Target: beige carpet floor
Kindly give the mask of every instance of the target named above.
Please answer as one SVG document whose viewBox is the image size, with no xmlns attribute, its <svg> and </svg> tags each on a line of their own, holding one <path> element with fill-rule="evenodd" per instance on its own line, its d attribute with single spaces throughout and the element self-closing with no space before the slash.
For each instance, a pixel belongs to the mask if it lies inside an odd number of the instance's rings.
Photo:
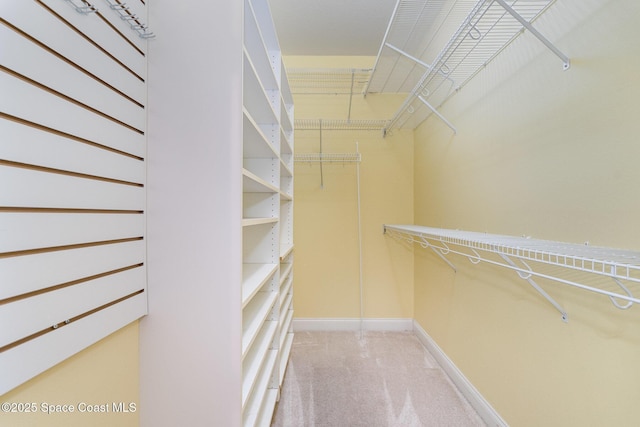
<svg viewBox="0 0 640 427">
<path fill-rule="evenodd" d="M 483 422 L 412 332 L 365 332 L 361 338 L 360 332 L 297 332 L 294 339 L 291 355 L 280 398 L 272 423 L 274 427 L 352 427 L 485 426 Z"/>
</svg>

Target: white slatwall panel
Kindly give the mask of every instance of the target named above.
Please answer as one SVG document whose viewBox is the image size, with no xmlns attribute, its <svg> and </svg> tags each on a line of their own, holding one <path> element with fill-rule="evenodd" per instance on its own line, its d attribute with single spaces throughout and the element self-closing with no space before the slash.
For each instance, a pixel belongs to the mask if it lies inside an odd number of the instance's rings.
<svg viewBox="0 0 640 427">
<path fill-rule="evenodd" d="M 103 0 L 94 2 L 101 12 L 82 15 L 66 0 L 32 0 L 26 1 L 0 1 L 0 201 L 0 324 L 5 325 L 0 331 L 0 395 L 146 314 L 145 218 L 146 88 L 146 42 Z M 146 5 L 135 1 L 135 14 L 146 20 Z"/>
<path fill-rule="evenodd" d="M 145 242 L 141 240 L 118 243 L 102 244 L 94 246 L 62 250 L 8 258 L 0 258 L 0 300 L 46 288 L 54 284 L 61 284 L 115 270 L 142 263 L 145 259 Z"/>
<path fill-rule="evenodd" d="M 145 179 L 145 172 L 140 159 L 125 156 L 58 135 L 8 120 L 0 120 L 0 134 L 4 136 L 0 141 L 0 159 L 21 163 L 28 163 L 40 166 L 92 175 L 133 183 L 143 183 Z"/>
<path fill-rule="evenodd" d="M 146 311 L 146 295 L 138 294 L 119 303 L 106 308 L 88 316 L 79 321 L 74 321 L 57 329 L 52 333 L 48 333 L 23 344 L 0 353 L 0 377 L 2 381 L 0 393 L 6 392 L 15 384 L 20 384 L 80 351 L 130 323 L 140 317 L 140 313 Z"/>
</svg>

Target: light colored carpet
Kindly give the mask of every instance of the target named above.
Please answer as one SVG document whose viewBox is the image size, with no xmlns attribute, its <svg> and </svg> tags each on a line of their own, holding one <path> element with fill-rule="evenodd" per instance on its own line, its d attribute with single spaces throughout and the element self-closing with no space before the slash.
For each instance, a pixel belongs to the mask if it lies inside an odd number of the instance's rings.
<svg viewBox="0 0 640 427">
<path fill-rule="evenodd" d="M 412 332 L 372 332 L 358 332 L 297 332 L 294 339 L 291 356 L 272 427 L 352 427 L 485 426 L 481 419 L 456 388 Z"/>
</svg>

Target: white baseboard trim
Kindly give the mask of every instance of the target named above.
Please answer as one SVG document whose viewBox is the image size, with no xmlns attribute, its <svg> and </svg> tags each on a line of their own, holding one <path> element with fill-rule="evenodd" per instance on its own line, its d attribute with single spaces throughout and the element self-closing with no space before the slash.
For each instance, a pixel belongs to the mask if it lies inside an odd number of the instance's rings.
<svg viewBox="0 0 640 427">
<path fill-rule="evenodd" d="M 471 405 L 488 426 L 507 427 L 508 425 L 485 399 L 480 393 L 455 365 L 437 344 L 415 320 L 413 322 L 414 332 L 418 338 L 432 355 L 465 397 Z"/>
<path fill-rule="evenodd" d="M 366 318 L 361 321 L 359 318 L 293 318 L 293 327 L 294 331 L 359 331 L 362 325 L 362 330 L 377 331 L 414 331 L 413 319 L 409 318 Z"/>
</svg>

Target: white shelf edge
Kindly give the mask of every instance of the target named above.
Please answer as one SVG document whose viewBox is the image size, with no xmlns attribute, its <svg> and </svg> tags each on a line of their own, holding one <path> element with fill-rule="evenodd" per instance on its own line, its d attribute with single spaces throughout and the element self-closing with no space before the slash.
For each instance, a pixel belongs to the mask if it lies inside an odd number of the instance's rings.
<svg viewBox="0 0 640 427">
<path fill-rule="evenodd" d="M 268 264 L 246 263 L 243 265 L 242 288 L 242 308 L 244 308 L 254 295 L 262 288 L 264 284 L 272 278 L 279 265 L 277 264 Z"/>
<path fill-rule="evenodd" d="M 282 385 L 286 371 L 287 366 L 289 361 L 289 357 L 291 352 L 294 336 L 294 332 L 287 332 L 284 342 L 280 349 L 281 356 L 280 360 L 279 375 L 279 384 Z"/>
<path fill-rule="evenodd" d="M 293 297 L 293 294 L 290 294 L 285 297 L 285 302 L 280 308 L 280 315 L 279 326 L 282 327 L 288 322 L 290 322 L 293 310 L 291 309 Z"/>
<path fill-rule="evenodd" d="M 263 368 L 272 343 L 278 329 L 278 322 L 272 321 L 266 321 L 253 349 L 249 353 L 243 362 L 242 400 L 242 407 L 244 410 L 247 400 L 253 391 L 260 372 Z M 245 369 L 247 363 L 249 364 L 248 369 Z"/>
<path fill-rule="evenodd" d="M 280 254 L 280 261 L 282 262 L 287 256 L 291 254 L 294 248 L 294 244 L 290 244 L 284 247 L 281 247 Z"/>
<path fill-rule="evenodd" d="M 269 350 L 265 363 L 265 365 L 254 387 L 253 394 L 251 392 L 247 405 L 243 411 L 243 420 L 245 426 L 254 426 L 263 407 L 266 400 L 265 397 L 270 389 L 268 388 L 269 382 L 273 374 L 275 368 L 278 352 L 277 350 Z M 277 389 L 273 390 L 277 393 Z"/>
<path fill-rule="evenodd" d="M 242 226 L 245 227 L 274 223 L 278 222 L 278 218 L 275 218 L 271 217 L 269 218 L 243 218 L 242 221 Z"/>
<path fill-rule="evenodd" d="M 280 282 L 280 286 L 282 286 L 284 282 L 287 278 L 291 272 L 293 268 L 293 263 L 284 263 L 285 267 L 283 268 L 281 263 Z"/>
<path fill-rule="evenodd" d="M 268 389 L 264 398 L 263 399 L 263 406 L 258 417 L 256 425 L 261 426 L 266 426 L 270 425 L 273 416 L 273 412 L 278 398 L 279 390 L 277 389 Z"/>
<path fill-rule="evenodd" d="M 242 357 L 243 361 L 252 345 L 262 325 L 273 308 L 278 296 L 278 292 L 258 292 L 251 300 L 243 310 Z M 245 322 L 245 315 L 249 316 L 246 323 Z"/>
<path fill-rule="evenodd" d="M 264 180 L 245 168 L 243 168 L 243 192 L 247 193 L 250 192 L 263 192 L 280 193 L 280 191 L 277 187 L 270 183 Z"/>
<path fill-rule="evenodd" d="M 640 304 L 640 298 L 634 297 L 632 292 L 620 281 L 624 280 L 640 284 L 640 252 L 567 243 L 511 236 L 409 225 L 384 225 L 385 233 L 431 249 L 455 270 L 455 266 L 445 257 L 450 253 L 457 254 L 467 258 L 473 263 L 484 262 L 516 271 L 521 278 L 526 280 L 562 314 L 563 321 L 567 321 L 567 315 L 559 304 L 555 301 L 532 280 L 532 276 L 551 280 L 580 289 L 608 296 L 616 308 L 625 309 L 636 303 Z M 614 292 L 604 289 L 579 283 L 568 274 L 566 279 L 557 273 L 563 268 L 570 271 L 592 274 L 613 279 L 622 292 Z M 534 270 L 527 262 L 533 262 L 544 265 L 549 265 L 555 268 L 552 273 L 542 273 Z M 481 256 L 479 252 L 493 254 L 499 257 L 498 261 Z M 520 261 L 521 267 L 514 263 L 512 258 Z M 468 252 L 464 252 L 459 248 L 466 248 Z"/>
<path fill-rule="evenodd" d="M 281 286 L 281 296 L 283 295 L 285 296 L 291 294 L 292 296 L 292 293 L 290 292 L 292 288 L 293 278 L 291 278 L 291 279 L 287 281 L 287 283 L 283 289 Z"/>
<path fill-rule="evenodd" d="M 261 153 L 259 154 L 245 153 L 246 144 L 243 137 L 243 158 L 277 158 L 279 157 L 276 149 L 268 140 L 262 129 L 255 121 L 248 110 L 243 105 L 243 127 L 245 124 L 250 126 L 251 132 L 253 132 L 262 142 L 258 144 L 262 146 L 260 149 Z M 244 126 L 243 128 L 243 133 L 246 133 Z"/>
</svg>

